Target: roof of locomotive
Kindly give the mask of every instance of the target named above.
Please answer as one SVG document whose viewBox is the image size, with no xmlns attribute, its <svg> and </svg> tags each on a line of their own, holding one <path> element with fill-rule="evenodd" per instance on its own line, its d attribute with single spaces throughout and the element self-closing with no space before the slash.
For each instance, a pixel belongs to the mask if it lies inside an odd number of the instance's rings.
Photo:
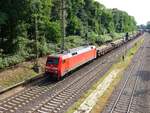
<svg viewBox="0 0 150 113">
<path fill-rule="evenodd" d="M 49 57 L 53 57 L 57 58 L 60 57 L 64 58 L 68 58 L 72 56 L 86 52 L 94 48 L 96 48 L 96 47 L 92 45 L 87 45 L 89 46 L 81 46 L 76 48 L 70 49 L 67 51 L 65 51 L 61 54 L 55 54 L 49 55 Z"/>
</svg>

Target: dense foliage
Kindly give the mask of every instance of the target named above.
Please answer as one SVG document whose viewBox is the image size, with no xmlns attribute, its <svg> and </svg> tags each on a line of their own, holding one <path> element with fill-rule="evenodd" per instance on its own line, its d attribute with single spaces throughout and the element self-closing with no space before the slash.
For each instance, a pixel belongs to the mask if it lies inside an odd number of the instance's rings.
<svg viewBox="0 0 150 113">
<path fill-rule="evenodd" d="M 12 65 L 22 61 L 26 59 L 34 57 L 36 52 L 35 47 L 35 19 L 37 19 L 38 35 L 38 52 L 40 56 L 45 55 L 51 52 L 60 48 L 61 36 L 61 24 L 60 17 L 61 19 L 60 9 L 61 11 L 60 4 L 60 0 L 1 0 L 0 3 L 0 69 L 11 64 Z M 66 33 L 67 37 L 66 38 L 67 42 L 75 42 L 80 43 L 74 39 L 80 40 L 88 39 L 91 43 L 99 42 L 103 42 L 105 39 L 101 36 L 107 34 L 112 34 L 118 33 L 134 31 L 136 28 L 136 23 L 133 17 L 128 15 L 126 12 L 121 11 L 117 9 L 108 9 L 103 5 L 93 0 L 65 0 L 66 4 Z M 67 44 L 65 45 L 71 45 L 66 48 L 70 47 L 72 44 Z"/>
</svg>

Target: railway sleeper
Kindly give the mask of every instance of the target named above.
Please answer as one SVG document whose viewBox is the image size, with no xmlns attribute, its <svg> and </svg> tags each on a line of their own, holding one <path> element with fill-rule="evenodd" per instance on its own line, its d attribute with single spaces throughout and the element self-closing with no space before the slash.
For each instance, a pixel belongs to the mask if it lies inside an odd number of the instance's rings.
<svg viewBox="0 0 150 113">
<path fill-rule="evenodd" d="M 26 94 L 22 95 L 22 97 L 31 98 L 31 96 Z"/>
<path fill-rule="evenodd" d="M 13 108 L 13 106 L 6 104 L 3 105 L 4 107 Z"/>
<path fill-rule="evenodd" d="M 53 101 L 61 103 L 59 102 L 61 102 L 65 99 L 63 98 L 59 98 L 61 99 L 54 98 Z"/>
<path fill-rule="evenodd" d="M 56 107 L 49 105 L 51 106 L 47 105 L 42 106 L 49 109 L 54 109 Z"/>
<path fill-rule="evenodd" d="M 60 99 L 65 98 L 67 96 L 65 94 L 61 94 L 59 95 L 55 98 Z"/>
<path fill-rule="evenodd" d="M 48 103 L 52 103 L 50 104 L 53 105 L 58 106 L 55 104 L 59 104 L 60 103 L 53 100 L 52 100 Z"/>
<path fill-rule="evenodd" d="M 8 102 L 9 105 L 16 106 L 17 104 L 10 102 Z"/>
<path fill-rule="evenodd" d="M 115 107 L 117 108 L 115 109 L 120 109 L 124 111 L 126 111 L 128 107 L 128 105 L 122 106 L 124 105 L 119 105 Z"/>
<path fill-rule="evenodd" d="M 32 93 L 28 92 L 25 94 L 32 96 L 36 94 L 37 93 L 30 92 Z"/>
<path fill-rule="evenodd" d="M 41 110 L 36 110 L 40 113 L 47 113 L 49 112 L 45 112 Z"/>
<path fill-rule="evenodd" d="M 47 108 L 43 106 L 44 107 L 41 107 L 42 112 L 43 110 L 49 112 L 50 112 L 51 109 L 49 108 Z"/>
<path fill-rule="evenodd" d="M 45 106 L 46 105 L 53 108 L 57 107 L 57 104 L 49 102 L 44 105 Z"/>
<path fill-rule="evenodd" d="M 5 110 L 9 110 L 7 108 L 0 106 L 0 110 L 4 111 Z"/>
<path fill-rule="evenodd" d="M 21 102 L 16 100 L 13 100 L 11 101 L 17 104 L 20 104 Z"/>
<path fill-rule="evenodd" d="M 25 100 L 20 98 L 21 97 L 16 97 L 18 98 L 14 98 L 18 101 L 24 102 L 23 101 Z"/>
</svg>

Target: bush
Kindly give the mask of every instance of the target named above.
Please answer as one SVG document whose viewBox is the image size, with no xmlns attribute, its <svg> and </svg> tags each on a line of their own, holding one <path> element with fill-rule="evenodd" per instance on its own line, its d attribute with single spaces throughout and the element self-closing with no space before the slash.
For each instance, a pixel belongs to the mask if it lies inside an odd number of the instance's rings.
<svg viewBox="0 0 150 113">
<path fill-rule="evenodd" d="M 61 38 L 61 29 L 60 22 L 53 22 L 49 23 L 46 33 L 46 35 L 47 39 L 51 42 L 55 42 L 56 43 L 60 42 Z"/>
<path fill-rule="evenodd" d="M 125 34 L 123 33 L 117 33 L 114 32 L 109 34 L 112 38 L 112 40 L 120 39 L 120 38 L 124 37 Z"/>
<path fill-rule="evenodd" d="M 2 69 L 6 67 L 12 66 L 22 62 L 26 60 L 21 56 L 17 55 L 12 55 L 14 56 L 5 56 L 4 58 L 0 58 L 0 69 Z"/>
<path fill-rule="evenodd" d="M 24 61 L 25 60 L 22 56 L 16 55 L 12 56 L 9 56 L 5 58 L 4 57 L 5 64 L 6 66 L 4 67 L 8 66 L 12 66 Z"/>
<path fill-rule="evenodd" d="M 74 17 L 71 17 L 71 20 L 70 18 L 66 29 L 67 30 L 67 34 L 70 35 L 81 35 L 82 29 L 82 23 L 80 19 L 76 16 L 72 16 Z"/>
<path fill-rule="evenodd" d="M 79 36 L 69 36 L 65 38 L 65 49 L 68 49 L 77 47 L 81 46 L 85 44 L 85 40 Z"/>
<path fill-rule="evenodd" d="M 89 32 L 88 35 L 88 40 L 92 43 L 90 44 L 95 44 L 96 41 L 98 37 L 98 36 L 99 35 L 94 32 Z"/>
<path fill-rule="evenodd" d="M 40 40 L 40 42 L 38 42 L 38 49 L 40 56 L 46 55 L 49 51 L 48 47 L 48 43 L 46 41 L 45 37 L 42 37 Z"/>
<path fill-rule="evenodd" d="M 0 69 L 3 69 L 4 67 L 3 63 L 3 59 L 1 57 L 0 60 Z"/>
<path fill-rule="evenodd" d="M 99 46 L 100 45 L 104 43 L 106 43 L 112 41 L 112 37 L 110 35 L 106 34 L 104 35 L 99 35 L 97 39 L 96 38 L 96 42 Z"/>
</svg>

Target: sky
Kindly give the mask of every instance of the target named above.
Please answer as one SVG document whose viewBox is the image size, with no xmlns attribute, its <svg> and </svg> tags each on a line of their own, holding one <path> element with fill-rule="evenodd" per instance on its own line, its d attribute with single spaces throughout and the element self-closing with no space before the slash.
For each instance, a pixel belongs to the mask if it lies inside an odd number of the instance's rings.
<svg viewBox="0 0 150 113">
<path fill-rule="evenodd" d="M 146 26 L 147 21 L 150 21 L 150 0 L 94 0 L 97 1 L 104 5 L 108 8 L 116 8 L 127 12 L 129 15 L 134 16 L 135 19 L 138 25 L 143 24 L 145 24 Z"/>
</svg>

